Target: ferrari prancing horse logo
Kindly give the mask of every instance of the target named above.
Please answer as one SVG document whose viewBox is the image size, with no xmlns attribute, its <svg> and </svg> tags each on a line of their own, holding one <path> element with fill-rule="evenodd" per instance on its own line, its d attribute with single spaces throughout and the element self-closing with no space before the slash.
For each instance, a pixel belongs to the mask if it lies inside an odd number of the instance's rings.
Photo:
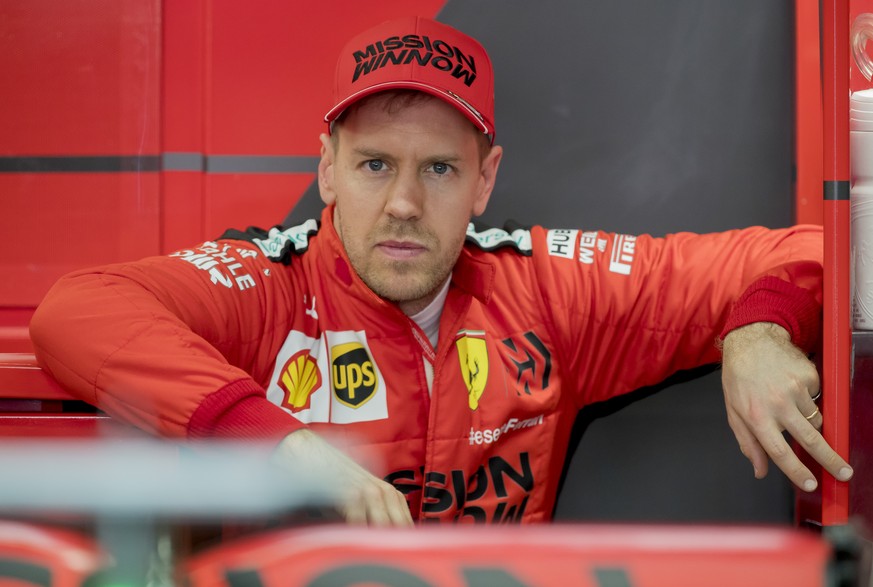
<svg viewBox="0 0 873 587">
<path fill-rule="evenodd" d="M 461 371 L 465 384 L 468 390 L 468 403 L 471 410 L 476 410 L 487 383 L 488 373 L 488 357 L 484 331 L 460 330 L 455 343 L 458 350 L 458 354 Z"/>
</svg>

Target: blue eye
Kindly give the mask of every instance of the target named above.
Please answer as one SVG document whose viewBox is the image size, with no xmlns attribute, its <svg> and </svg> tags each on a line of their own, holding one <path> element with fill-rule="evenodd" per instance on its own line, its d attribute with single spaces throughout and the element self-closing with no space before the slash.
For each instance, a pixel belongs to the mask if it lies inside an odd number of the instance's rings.
<svg viewBox="0 0 873 587">
<path fill-rule="evenodd" d="M 450 168 L 448 164 L 444 163 L 435 163 L 432 167 L 434 172 L 439 175 L 447 174 Z"/>
<path fill-rule="evenodd" d="M 367 163 L 368 169 L 371 171 L 377 172 L 384 169 L 384 162 L 380 160 L 368 160 Z"/>
</svg>

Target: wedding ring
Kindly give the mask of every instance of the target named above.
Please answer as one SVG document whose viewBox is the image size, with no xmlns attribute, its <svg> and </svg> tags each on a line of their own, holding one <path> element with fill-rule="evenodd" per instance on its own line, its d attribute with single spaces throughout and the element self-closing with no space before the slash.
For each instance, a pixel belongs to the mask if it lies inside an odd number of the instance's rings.
<svg viewBox="0 0 873 587">
<path fill-rule="evenodd" d="M 813 419 L 818 413 L 819 415 L 819 409 L 817 406 L 813 413 L 808 416 L 805 416 L 805 419 L 809 421 Z"/>
<path fill-rule="evenodd" d="M 822 393 L 821 389 L 820 388 L 818 392 L 814 397 L 810 398 L 814 401 L 816 401 L 821 397 Z"/>
</svg>

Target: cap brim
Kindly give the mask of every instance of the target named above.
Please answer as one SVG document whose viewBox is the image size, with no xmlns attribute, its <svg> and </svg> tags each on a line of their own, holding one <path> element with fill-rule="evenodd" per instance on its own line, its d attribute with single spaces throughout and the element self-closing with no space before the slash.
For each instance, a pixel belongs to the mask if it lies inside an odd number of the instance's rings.
<svg viewBox="0 0 873 587">
<path fill-rule="evenodd" d="M 409 80 L 387 82 L 370 86 L 351 95 L 341 101 L 328 111 L 324 118 L 325 122 L 330 123 L 334 121 L 352 104 L 370 95 L 377 93 L 394 89 L 408 89 L 420 91 L 441 99 L 458 110 L 479 129 L 489 137 L 493 137 L 494 131 L 477 111 L 465 101 L 459 98 L 453 93 L 429 84 Z"/>
</svg>

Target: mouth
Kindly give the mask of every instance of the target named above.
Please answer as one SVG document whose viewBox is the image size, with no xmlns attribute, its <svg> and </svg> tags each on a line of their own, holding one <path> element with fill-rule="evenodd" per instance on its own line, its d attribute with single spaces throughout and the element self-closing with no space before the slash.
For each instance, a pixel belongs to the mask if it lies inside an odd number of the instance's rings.
<svg viewBox="0 0 873 587">
<path fill-rule="evenodd" d="M 426 247 L 418 243 L 409 241 L 386 240 L 376 244 L 376 249 L 389 258 L 401 260 L 414 258 L 426 252 Z"/>
</svg>

